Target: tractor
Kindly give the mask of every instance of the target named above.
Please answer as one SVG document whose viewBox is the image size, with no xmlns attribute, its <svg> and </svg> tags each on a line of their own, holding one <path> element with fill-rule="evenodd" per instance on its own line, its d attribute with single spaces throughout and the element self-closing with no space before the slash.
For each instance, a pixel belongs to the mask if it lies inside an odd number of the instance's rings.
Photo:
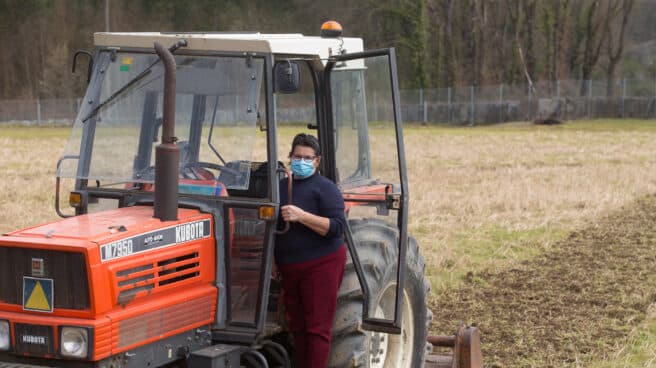
<svg viewBox="0 0 656 368">
<path fill-rule="evenodd" d="M 275 235 L 287 227 L 279 217 L 280 197 L 280 180 L 289 174 L 284 163 L 290 142 L 280 138 L 302 129 L 318 135 L 322 147 L 320 172 L 338 185 L 344 197 L 348 225 L 344 236 L 349 254 L 334 323 L 330 367 L 477 367 L 481 365 L 477 329 L 461 327 L 456 337 L 431 337 L 433 344 L 456 347 L 454 356 L 428 357 L 427 331 L 433 315 L 426 305 L 430 287 L 424 275 L 424 261 L 415 240 L 408 235 L 408 193 L 395 54 L 395 49 L 364 50 L 362 39 L 344 37 L 337 22 L 326 22 L 318 37 L 291 34 L 231 33 L 94 33 L 94 52 L 78 51 L 73 60 L 73 71 L 78 56 L 89 56 L 87 90 L 56 172 L 55 209 L 61 220 L 0 235 L 0 367 L 196 367 L 292 367 L 292 345 L 288 336 L 273 257 Z M 60 199 L 67 192 L 69 208 L 63 208 Z"/>
</svg>

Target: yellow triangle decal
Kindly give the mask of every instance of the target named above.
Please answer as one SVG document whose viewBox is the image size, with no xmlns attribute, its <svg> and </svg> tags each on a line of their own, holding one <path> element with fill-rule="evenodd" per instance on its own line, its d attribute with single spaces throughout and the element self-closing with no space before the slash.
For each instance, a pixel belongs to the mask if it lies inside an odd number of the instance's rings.
<svg viewBox="0 0 656 368">
<path fill-rule="evenodd" d="M 46 311 L 50 311 L 51 309 L 49 303 L 42 286 L 38 280 L 32 292 L 25 305 L 25 308 L 28 309 Z"/>
</svg>

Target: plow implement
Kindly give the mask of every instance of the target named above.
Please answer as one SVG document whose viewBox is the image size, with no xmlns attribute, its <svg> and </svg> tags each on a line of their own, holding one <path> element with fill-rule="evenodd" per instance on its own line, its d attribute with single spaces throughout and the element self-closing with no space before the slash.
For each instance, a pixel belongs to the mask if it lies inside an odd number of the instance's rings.
<svg viewBox="0 0 656 368">
<path fill-rule="evenodd" d="M 454 335 L 434 335 L 428 336 L 427 341 L 433 345 L 434 351 L 426 357 L 425 368 L 482 368 L 483 366 L 480 338 L 480 333 L 476 327 L 460 325 Z"/>
</svg>

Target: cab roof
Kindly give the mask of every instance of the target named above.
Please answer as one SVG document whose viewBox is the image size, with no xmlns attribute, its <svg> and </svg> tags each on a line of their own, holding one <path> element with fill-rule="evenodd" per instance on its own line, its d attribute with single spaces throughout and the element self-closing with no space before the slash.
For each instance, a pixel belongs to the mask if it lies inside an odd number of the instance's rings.
<svg viewBox="0 0 656 368">
<path fill-rule="evenodd" d="M 252 33 L 172 33 L 150 32 L 128 33 L 110 33 L 100 32 L 94 34 L 94 44 L 98 47 L 108 47 L 119 48 L 124 47 L 147 48 L 153 48 L 154 42 L 159 42 L 164 45 L 172 45 L 177 41 L 183 39 L 187 41 L 187 45 L 180 50 L 241 52 L 270 53 L 284 55 L 325 59 L 332 55 L 340 54 L 341 50 L 351 53 L 363 51 L 363 42 L 361 38 L 325 38 L 314 36 L 305 36 L 301 34 L 274 34 Z"/>
</svg>

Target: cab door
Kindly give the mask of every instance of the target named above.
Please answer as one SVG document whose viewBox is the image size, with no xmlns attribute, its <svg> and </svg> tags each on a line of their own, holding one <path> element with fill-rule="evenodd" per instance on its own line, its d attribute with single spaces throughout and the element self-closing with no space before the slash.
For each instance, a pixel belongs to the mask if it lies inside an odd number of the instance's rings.
<svg viewBox="0 0 656 368">
<path fill-rule="evenodd" d="M 399 334 L 401 330 L 403 289 L 406 268 L 408 193 L 396 66 L 395 51 L 391 48 L 331 57 L 326 66 L 324 84 L 326 124 L 321 132 L 322 145 L 327 148 L 324 157 L 324 172 L 338 184 L 343 194 L 349 223 L 345 236 L 353 266 L 357 275 L 363 295 L 363 327 L 373 331 Z"/>
</svg>

